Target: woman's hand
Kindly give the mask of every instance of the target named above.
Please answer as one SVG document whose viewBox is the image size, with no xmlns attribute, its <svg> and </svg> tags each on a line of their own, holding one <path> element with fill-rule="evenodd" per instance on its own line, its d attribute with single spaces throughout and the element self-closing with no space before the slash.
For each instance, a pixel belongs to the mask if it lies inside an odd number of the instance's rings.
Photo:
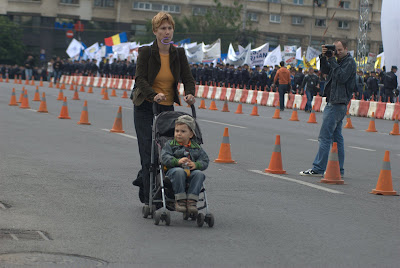
<svg viewBox="0 0 400 268">
<path fill-rule="evenodd" d="M 162 101 L 166 100 L 166 96 L 162 93 L 159 93 L 154 97 L 154 101 L 158 103 Z"/>
<path fill-rule="evenodd" d="M 184 97 L 184 101 L 187 102 L 188 105 L 190 105 L 194 104 L 196 100 L 195 99 L 193 95 L 191 94 L 189 94 Z"/>
</svg>

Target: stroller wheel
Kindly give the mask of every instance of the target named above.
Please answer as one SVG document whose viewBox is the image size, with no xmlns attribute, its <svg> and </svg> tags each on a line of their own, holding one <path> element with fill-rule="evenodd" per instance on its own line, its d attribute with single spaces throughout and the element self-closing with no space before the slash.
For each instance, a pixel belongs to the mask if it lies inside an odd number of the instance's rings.
<svg viewBox="0 0 400 268">
<path fill-rule="evenodd" d="M 204 218 L 205 220 L 204 214 L 200 213 L 197 215 L 197 223 L 198 227 L 202 227 L 204 223 Z"/>
<path fill-rule="evenodd" d="M 214 217 L 212 213 L 210 213 L 205 216 L 205 221 L 208 225 L 210 228 L 214 226 Z"/>
<path fill-rule="evenodd" d="M 159 211 L 155 211 L 153 215 L 154 224 L 156 225 L 160 225 L 159 224 L 161 217 L 161 212 Z"/>
<path fill-rule="evenodd" d="M 170 213 L 169 211 L 165 211 L 164 214 L 165 223 L 168 227 L 170 225 L 171 219 Z"/>
<path fill-rule="evenodd" d="M 150 217 L 153 218 L 155 210 L 156 211 L 157 210 L 156 205 L 152 205 L 152 210 L 150 214 Z"/>
<path fill-rule="evenodd" d="M 146 206 L 143 206 L 142 211 L 143 218 L 147 218 L 150 214 L 150 207 L 148 205 L 144 205 Z"/>
</svg>

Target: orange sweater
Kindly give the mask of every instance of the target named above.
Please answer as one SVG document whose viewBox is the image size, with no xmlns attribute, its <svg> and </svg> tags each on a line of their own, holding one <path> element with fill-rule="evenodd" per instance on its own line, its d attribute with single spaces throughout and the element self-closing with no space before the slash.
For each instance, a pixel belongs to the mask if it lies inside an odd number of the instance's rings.
<svg viewBox="0 0 400 268">
<path fill-rule="evenodd" d="M 285 85 L 289 84 L 290 80 L 290 72 L 287 68 L 283 67 L 281 67 L 277 72 L 274 79 L 274 84 L 276 84 L 276 82 L 279 78 L 279 84 L 281 85 Z"/>
</svg>

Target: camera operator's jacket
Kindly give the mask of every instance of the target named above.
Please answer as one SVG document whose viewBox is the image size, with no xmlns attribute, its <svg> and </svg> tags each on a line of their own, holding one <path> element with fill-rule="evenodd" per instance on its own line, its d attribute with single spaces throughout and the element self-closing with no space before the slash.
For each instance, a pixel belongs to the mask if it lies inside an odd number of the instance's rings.
<svg viewBox="0 0 400 268">
<path fill-rule="evenodd" d="M 326 96 L 326 91 L 330 89 L 330 93 L 327 97 L 327 102 L 334 104 L 346 104 L 350 101 L 353 92 L 356 88 L 356 64 L 352 56 L 348 53 L 342 60 L 337 61 L 335 57 L 331 57 L 328 59 L 322 56 L 320 58 L 321 72 L 327 74 L 328 74 L 327 80 L 324 91 L 324 96 Z"/>
</svg>

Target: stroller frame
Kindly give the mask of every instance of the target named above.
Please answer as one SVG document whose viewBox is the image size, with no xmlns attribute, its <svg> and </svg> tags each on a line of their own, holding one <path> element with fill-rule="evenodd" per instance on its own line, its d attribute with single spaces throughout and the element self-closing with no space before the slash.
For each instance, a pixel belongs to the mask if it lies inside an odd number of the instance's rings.
<svg viewBox="0 0 400 268">
<path fill-rule="evenodd" d="M 154 116 L 152 130 L 151 160 L 150 171 L 150 181 L 149 200 L 149 204 L 143 206 L 142 211 L 143 217 L 146 218 L 149 216 L 154 219 L 154 225 L 159 225 L 160 220 L 169 226 L 171 220 L 170 211 L 175 211 L 174 206 L 169 206 L 168 203 L 175 203 L 175 199 L 169 198 L 166 194 L 166 188 L 165 181 L 168 177 L 164 175 L 164 170 L 161 161 L 157 161 L 157 157 L 159 157 L 161 152 L 161 146 L 157 146 L 156 141 L 157 136 L 156 129 L 157 118 L 161 115 L 158 110 L 159 106 L 157 103 L 153 103 L 153 112 Z M 214 217 L 212 213 L 209 213 L 209 210 L 206 191 L 203 183 L 202 189 L 200 192 L 199 201 L 204 203 L 198 207 L 198 211 L 205 209 L 205 215 L 200 212 L 196 214 L 183 213 L 183 219 L 187 221 L 190 217 L 191 220 L 196 220 L 199 227 L 202 227 L 204 223 L 207 223 L 209 227 L 213 227 L 214 223 Z M 192 116 L 196 120 L 196 114 L 195 107 L 191 104 Z M 188 113 L 180 112 L 176 112 L 180 115 Z M 157 185 L 157 181 L 159 178 L 159 185 Z M 195 130 L 201 134 L 200 130 Z M 161 194 L 161 198 L 156 198 Z M 196 125 L 198 129 L 197 123 Z"/>
</svg>

